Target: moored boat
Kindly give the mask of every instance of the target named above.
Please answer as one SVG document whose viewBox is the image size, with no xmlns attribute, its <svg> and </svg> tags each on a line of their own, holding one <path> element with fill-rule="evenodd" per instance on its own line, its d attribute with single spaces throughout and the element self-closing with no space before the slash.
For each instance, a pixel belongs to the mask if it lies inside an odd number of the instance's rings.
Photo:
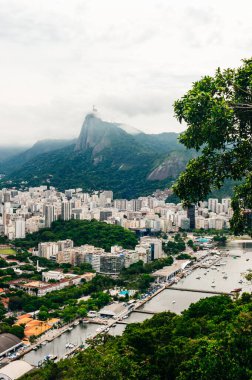
<svg viewBox="0 0 252 380">
<path fill-rule="evenodd" d="M 82 321 L 83 324 L 88 324 L 89 322 L 89 320 L 85 318 L 83 318 Z"/>
<path fill-rule="evenodd" d="M 230 292 L 234 292 L 237 293 L 242 291 L 242 288 L 236 288 Z"/>
</svg>

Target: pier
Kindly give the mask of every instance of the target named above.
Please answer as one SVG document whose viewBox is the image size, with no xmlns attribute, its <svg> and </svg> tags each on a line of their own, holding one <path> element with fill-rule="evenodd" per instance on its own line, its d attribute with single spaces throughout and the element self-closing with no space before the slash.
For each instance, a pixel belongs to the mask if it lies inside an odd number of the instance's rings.
<svg viewBox="0 0 252 380">
<path fill-rule="evenodd" d="M 216 291 L 200 289 L 196 289 L 182 288 L 171 286 L 173 287 L 167 286 L 166 289 L 171 290 L 188 291 L 190 292 L 205 293 L 219 295 L 226 295 L 230 296 L 234 295 L 232 293 Z"/>
<path fill-rule="evenodd" d="M 118 321 L 117 324 L 127 325 L 129 323 L 122 321 Z"/>
<path fill-rule="evenodd" d="M 144 310 L 135 310 L 132 312 L 136 313 L 147 314 L 153 315 L 157 313 L 155 312 L 146 310 L 142 311 Z"/>
<path fill-rule="evenodd" d="M 136 309 L 138 309 L 144 305 L 145 303 L 149 301 L 163 291 L 166 287 L 166 285 L 164 285 L 154 293 L 151 295 L 140 301 L 138 301 L 138 302 L 135 306 L 135 308 L 130 312 L 134 312 L 139 311 Z"/>
</svg>

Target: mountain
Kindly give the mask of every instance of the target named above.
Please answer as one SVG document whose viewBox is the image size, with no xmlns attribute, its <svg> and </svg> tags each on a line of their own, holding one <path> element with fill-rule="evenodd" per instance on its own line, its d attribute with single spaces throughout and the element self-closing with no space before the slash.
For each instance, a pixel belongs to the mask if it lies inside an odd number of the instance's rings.
<svg viewBox="0 0 252 380">
<path fill-rule="evenodd" d="M 27 149 L 27 147 L 23 147 L 7 146 L 0 146 L 0 163 L 4 161 L 9 160 L 10 158 L 19 154 Z"/>
<path fill-rule="evenodd" d="M 159 135 L 151 135 L 145 134 L 131 127 L 118 123 L 104 121 L 95 112 L 87 115 L 82 126 L 80 134 L 76 142 L 68 143 L 67 146 L 51 149 L 49 141 L 44 144 L 49 150 L 41 152 L 40 148 L 36 150 L 36 145 L 18 157 L 12 160 L 12 164 L 16 159 L 16 164 L 11 168 L 10 162 L 6 162 L 5 169 L 6 176 L 5 180 L 12 181 L 13 186 L 27 185 L 36 186 L 42 184 L 50 184 L 62 190 L 67 188 L 80 187 L 87 191 L 98 189 L 112 189 L 116 197 L 129 198 L 150 194 L 158 188 L 169 186 L 183 169 L 190 158 L 194 156 L 195 152 L 186 150 L 177 140 L 179 134 L 173 133 L 163 133 Z"/>
<path fill-rule="evenodd" d="M 67 146 L 73 144 L 77 140 L 56 140 L 45 139 L 37 142 L 30 148 L 23 151 L 24 152 L 14 154 L 7 160 L 3 161 L 0 166 L 0 170 L 6 173 L 10 173 L 20 168 L 27 162 L 37 156 L 43 153 L 47 153 Z M 0 151 L 1 153 L 1 148 Z"/>
<path fill-rule="evenodd" d="M 120 143 L 121 139 L 125 139 L 130 138 L 131 134 L 127 133 L 124 129 L 120 128 L 120 124 L 107 122 L 99 118 L 94 114 L 88 114 L 85 119 L 78 139 L 75 146 L 75 151 L 85 151 L 92 148 L 92 155 L 95 156 L 101 152 L 106 148 L 112 147 L 116 143 Z"/>
</svg>

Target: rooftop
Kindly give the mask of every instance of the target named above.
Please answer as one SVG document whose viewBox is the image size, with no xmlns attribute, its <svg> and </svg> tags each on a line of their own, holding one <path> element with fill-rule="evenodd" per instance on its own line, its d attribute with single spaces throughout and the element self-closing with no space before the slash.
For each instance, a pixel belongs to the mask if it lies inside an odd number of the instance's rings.
<svg viewBox="0 0 252 380">
<path fill-rule="evenodd" d="M 15 360 L 17 361 L 12 362 L 5 366 L 0 369 L 0 378 L 3 379 L 13 380 L 17 379 L 25 374 L 30 371 L 33 367 L 28 363 L 23 360 Z"/>
<path fill-rule="evenodd" d="M 190 262 L 190 260 L 179 260 L 170 266 L 166 266 L 161 269 L 160 269 L 156 271 L 151 275 L 156 276 L 162 276 L 166 277 L 175 272 L 180 271 L 178 270 L 183 270 Z"/>
<path fill-rule="evenodd" d="M 8 333 L 4 333 L 0 334 L 0 354 L 21 343 L 21 340 L 17 337 L 15 335 Z"/>
<path fill-rule="evenodd" d="M 100 310 L 100 314 L 103 314 L 114 315 L 122 313 L 126 309 L 123 303 L 113 303 L 113 304 L 106 306 Z"/>
</svg>

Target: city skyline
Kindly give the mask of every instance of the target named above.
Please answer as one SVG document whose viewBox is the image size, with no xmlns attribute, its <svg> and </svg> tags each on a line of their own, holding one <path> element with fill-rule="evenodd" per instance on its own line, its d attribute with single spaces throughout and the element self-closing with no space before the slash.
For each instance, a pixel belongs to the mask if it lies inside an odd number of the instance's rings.
<svg viewBox="0 0 252 380">
<path fill-rule="evenodd" d="M 212 75 L 217 67 L 225 68 L 240 66 L 242 58 L 249 58 L 252 48 L 250 17 L 249 11 L 251 4 L 245 0 L 242 7 L 238 4 L 232 4 L 226 0 L 220 2 L 207 0 L 203 3 L 197 0 L 188 3 L 182 0 L 175 5 L 170 1 L 120 1 L 110 0 L 103 2 L 98 0 L 81 2 L 76 0 L 70 3 L 51 2 L 47 0 L 29 3 L 23 0 L 14 0 L 1 3 L 1 13 L 0 17 L 2 28 L 0 39 L 1 48 L 5 53 L 2 59 L 2 69 L 0 75 L 2 86 L 5 90 L 0 96 L 1 145 L 23 145 L 30 146 L 38 140 L 49 138 L 57 138 L 70 139 L 78 136 L 85 114 L 91 111 L 94 103 L 105 120 L 128 124 L 147 133 L 180 132 L 187 127 L 178 123 L 173 116 L 172 103 L 190 88 L 192 83 L 205 75 Z"/>
</svg>

